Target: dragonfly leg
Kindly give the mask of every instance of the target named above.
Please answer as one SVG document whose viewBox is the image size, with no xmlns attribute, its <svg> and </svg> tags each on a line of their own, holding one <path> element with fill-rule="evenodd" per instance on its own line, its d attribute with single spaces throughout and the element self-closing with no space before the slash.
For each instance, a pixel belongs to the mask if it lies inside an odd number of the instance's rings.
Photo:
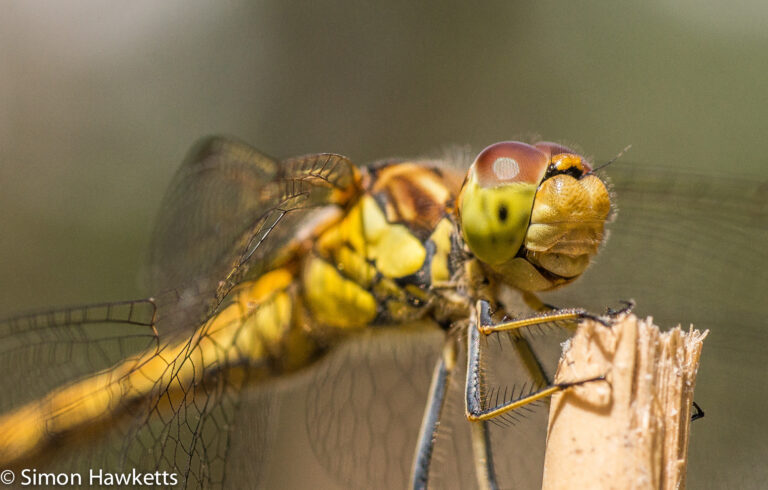
<svg viewBox="0 0 768 490">
<path fill-rule="evenodd" d="M 471 421 L 471 430 L 472 444 L 475 463 L 475 469 L 480 488 L 491 489 L 498 488 L 493 465 L 490 434 L 487 421 Z M 516 336 L 512 339 L 512 344 L 519 355 L 536 386 L 547 386 L 551 383 L 541 363 L 526 338 L 522 336 Z M 474 365 L 479 366 L 479 349 L 478 349 L 477 363 Z M 477 383 L 482 382 L 478 373 Z"/>
<path fill-rule="evenodd" d="M 628 300 L 623 300 L 619 301 L 623 306 L 618 309 L 609 308 L 611 307 L 606 308 L 606 313 L 608 317 L 613 318 L 625 314 L 631 313 L 636 305 L 634 299 Z"/>
<path fill-rule="evenodd" d="M 490 320 L 490 307 L 487 301 L 481 300 L 478 303 L 478 312 L 480 316 L 480 321 L 476 323 L 477 328 L 482 334 L 487 335 L 498 332 L 511 331 L 519 329 L 547 323 L 564 323 L 567 327 L 571 324 L 575 327 L 576 322 L 583 319 L 591 319 L 600 323 L 608 327 L 612 326 L 613 313 L 606 317 L 593 314 L 583 309 L 577 308 L 550 310 L 527 317 L 494 323 Z"/>
<path fill-rule="evenodd" d="M 503 322 L 494 325 L 491 319 L 489 302 L 481 300 L 477 303 L 475 313 L 471 319 L 467 335 L 468 345 L 467 351 L 468 357 L 466 385 L 466 417 L 473 425 L 472 432 L 475 463 L 478 483 L 481 488 L 497 488 L 491 457 L 490 439 L 486 425 L 487 421 L 520 407 L 548 397 L 557 392 L 573 386 L 595 381 L 605 380 L 603 376 L 565 383 L 553 383 L 549 381 L 538 360 L 527 342 L 521 338 L 515 345 L 527 368 L 541 388 L 517 399 L 503 400 L 497 406 L 485 407 L 482 392 L 483 377 L 481 363 L 480 334 L 486 335 L 513 330 L 553 321 L 576 320 L 584 318 L 593 318 L 607 325 L 609 321 L 580 310 L 559 310 L 529 318 Z"/>
<path fill-rule="evenodd" d="M 493 324 L 490 317 L 490 305 L 485 301 L 481 300 L 477 302 L 476 313 L 470 323 L 467 336 L 468 342 L 468 359 L 466 388 L 466 415 L 469 421 L 486 421 L 520 407 L 544 398 L 570 387 L 588 382 L 605 380 L 603 376 L 563 383 L 551 383 L 541 389 L 515 400 L 504 400 L 494 407 L 483 407 L 481 392 L 482 377 L 480 366 L 481 362 L 480 339 L 480 334 L 490 335 L 494 333 L 527 327 L 542 323 L 572 319 L 591 318 L 610 326 L 609 321 L 580 310 L 560 310 L 544 315 Z"/>
<path fill-rule="evenodd" d="M 457 354 L 456 340 L 450 336 L 446 341 L 443 351 L 434 368 L 426 407 L 421 426 L 411 474 L 411 485 L 413 489 L 427 489 L 429 470 L 442 409 L 444 405 L 446 393 L 450 378 L 455 369 Z"/>
<path fill-rule="evenodd" d="M 691 416 L 691 421 L 699 420 L 705 416 L 705 412 L 701 408 L 694 400 L 693 403 L 693 407 L 695 411 L 694 412 Z"/>
<path fill-rule="evenodd" d="M 528 292 L 523 292 L 522 295 L 525 304 L 534 311 L 541 314 L 547 314 L 556 311 L 568 311 L 551 304 L 542 302 L 534 293 Z M 605 315 L 609 318 L 614 318 L 624 314 L 631 313 L 636 305 L 635 301 L 632 299 L 627 300 L 619 300 L 618 303 L 622 305 L 618 310 L 607 306 Z M 587 313 L 582 310 L 572 310 L 575 311 L 581 311 Z"/>
</svg>

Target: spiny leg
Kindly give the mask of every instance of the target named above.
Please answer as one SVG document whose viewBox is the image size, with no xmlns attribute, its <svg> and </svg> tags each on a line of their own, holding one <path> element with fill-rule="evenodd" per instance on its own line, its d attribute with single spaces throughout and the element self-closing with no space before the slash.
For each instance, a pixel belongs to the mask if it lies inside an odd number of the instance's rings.
<svg viewBox="0 0 768 490">
<path fill-rule="evenodd" d="M 490 307 L 487 301 L 481 300 L 478 303 L 479 313 L 481 317 L 477 325 L 478 330 L 482 333 L 486 335 L 499 332 L 512 331 L 541 324 L 557 322 L 566 322 L 570 324 L 582 319 L 589 318 L 607 324 L 606 320 L 581 309 L 566 309 L 552 310 L 529 317 L 511 320 L 493 324 L 490 318 Z"/>
<path fill-rule="evenodd" d="M 429 470 L 441 414 L 451 376 L 455 368 L 457 356 L 457 348 L 455 339 L 449 337 L 435 366 L 433 373 L 426 407 L 421 426 L 411 474 L 411 485 L 413 489 L 423 489 L 427 488 L 429 476 Z"/>
<path fill-rule="evenodd" d="M 480 407 L 480 387 L 483 382 L 482 373 L 479 367 L 479 355 L 471 355 L 474 347 L 479 353 L 479 340 L 477 315 L 473 315 L 470 321 L 467 334 L 468 340 L 468 357 L 466 391 L 466 412 L 471 425 L 472 444 L 476 476 L 479 488 L 489 490 L 498 488 L 493 467 L 491 444 L 487 423 L 483 420 L 473 420 L 470 416 L 471 411 Z"/>
<path fill-rule="evenodd" d="M 490 316 L 490 306 L 487 301 L 479 300 L 476 307 L 476 313 L 470 323 L 468 334 L 468 360 L 466 390 L 466 415 L 469 421 L 486 421 L 525 405 L 552 395 L 569 387 L 593 381 L 604 380 L 603 376 L 572 382 L 551 384 L 544 388 L 515 400 L 504 400 L 496 406 L 486 408 L 482 406 L 480 388 L 482 383 L 480 365 L 480 333 L 488 335 L 496 332 L 513 330 L 554 321 L 571 320 L 586 318 L 591 318 L 604 324 L 609 325 L 607 320 L 581 310 L 561 310 L 529 318 L 504 322 L 493 325 Z"/>
<path fill-rule="evenodd" d="M 528 292 L 522 292 L 522 298 L 525 304 L 533 311 L 542 314 L 552 313 L 554 311 L 569 311 L 551 304 L 542 302 L 534 293 Z M 606 307 L 605 315 L 611 319 L 626 313 L 626 314 L 631 313 L 636 305 L 635 301 L 632 299 L 627 300 L 619 300 L 618 303 L 623 306 L 617 309 Z M 585 311 L 583 310 L 571 310 L 574 311 Z"/>
<path fill-rule="evenodd" d="M 483 376 L 479 366 L 479 337 L 477 315 L 473 315 L 470 321 L 467 334 L 468 340 L 468 356 L 466 388 L 466 415 L 470 421 L 473 453 L 475 466 L 475 472 L 479 488 L 486 490 L 494 490 L 498 488 L 493 466 L 490 436 L 486 420 L 473 419 L 469 414 L 480 409 L 480 388 L 483 383 Z"/>
<path fill-rule="evenodd" d="M 468 346 L 467 376 L 465 389 L 466 399 L 466 415 L 472 426 L 473 447 L 476 471 L 479 486 L 484 489 L 493 489 L 497 488 L 491 457 L 490 439 L 487 428 L 487 421 L 515 409 L 544 398 L 572 386 L 604 379 L 602 376 L 573 382 L 550 384 L 545 374 L 528 343 L 523 339 L 515 344 L 527 368 L 535 378 L 547 381 L 546 387 L 517 399 L 504 400 L 495 407 L 483 408 L 481 389 L 483 383 L 481 367 L 480 333 L 488 334 L 509 331 L 553 321 L 574 320 L 585 318 L 593 318 L 607 325 L 607 320 L 595 316 L 581 310 L 560 310 L 530 318 L 506 322 L 495 325 L 491 322 L 489 302 L 480 300 L 476 306 L 476 311 L 471 320 L 467 334 Z"/>
</svg>

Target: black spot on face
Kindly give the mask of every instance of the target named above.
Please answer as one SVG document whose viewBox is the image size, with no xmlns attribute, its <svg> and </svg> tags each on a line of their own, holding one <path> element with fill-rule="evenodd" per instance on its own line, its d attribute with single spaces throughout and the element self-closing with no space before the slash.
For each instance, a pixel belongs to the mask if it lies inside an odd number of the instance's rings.
<svg viewBox="0 0 768 490">
<path fill-rule="evenodd" d="M 506 220 L 508 216 L 508 212 L 507 208 L 505 204 L 501 204 L 498 208 L 497 212 L 498 214 L 498 218 L 502 223 L 506 222 Z"/>
</svg>

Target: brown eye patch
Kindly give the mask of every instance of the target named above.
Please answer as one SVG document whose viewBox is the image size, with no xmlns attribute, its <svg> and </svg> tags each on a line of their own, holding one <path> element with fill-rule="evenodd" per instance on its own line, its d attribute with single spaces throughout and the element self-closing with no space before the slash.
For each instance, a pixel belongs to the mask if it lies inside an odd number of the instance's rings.
<svg viewBox="0 0 768 490">
<path fill-rule="evenodd" d="M 544 174 L 549 161 L 549 156 L 544 152 L 530 145 L 519 142 L 509 141 L 494 144 L 484 149 L 477 157 L 474 163 L 474 168 L 480 185 L 484 187 L 494 187 L 502 184 L 516 182 L 538 184 Z"/>
</svg>

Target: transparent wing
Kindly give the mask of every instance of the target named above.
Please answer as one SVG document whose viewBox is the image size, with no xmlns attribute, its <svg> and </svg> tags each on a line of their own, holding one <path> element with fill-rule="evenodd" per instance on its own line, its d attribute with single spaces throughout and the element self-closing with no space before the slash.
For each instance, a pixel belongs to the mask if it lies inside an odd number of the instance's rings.
<svg viewBox="0 0 768 490">
<path fill-rule="evenodd" d="M 0 442 L 0 459 L 7 462 L 9 457 L 18 461 L 19 453 L 9 452 L 5 444 L 12 439 L 8 434 L 45 429 L 45 422 L 32 412 L 10 423 L 3 417 L 11 413 L 24 413 L 24 407 L 31 405 L 57 389 L 75 383 L 84 387 L 58 399 L 77 405 L 78 400 L 86 400 L 99 390 L 92 388 L 109 368 L 117 364 L 137 367 L 140 363 L 137 352 L 157 350 L 158 340 L 154 327 L 155 305 L 149 299 L 56 309 L 21 315 L 0 322 L 0 365 L 3 375 L 0 379 Z M 88 467 L 81 462 L 90 460 L 95 463 L 119 456 L 119 450 L 106 442 L 100 433 L 110 427 L 113 421 L 106 420 L 87 431 L 59 434 L 55 440 L 45 436 L 45 443 L 33 453 L 22 453 L 27 466 L 43 471 L 48 467 L 55 467 L 60 460 L 63 469 L 75 470 Z M 67 417 L 69 412 L 63 409 L 60 416 Z M 57 447 L 67 448 L 69 451 L 56 451 Z"/>
<path fill-rule="evenodd" d="M 706 418 L 694 424 L 690 448 L 689 482 L 692 487 L 720 488 L 740 479 L 739 475 L 750 474 L 750 481 L 764 481 L 768 476 L 768 469 L 760 463 L 768 452 L 768 446 L 759 447 L 744 441 L 768 441 L 768 426 L 760 421 L 764 418 L 762 406 L 768 394 L 765 381 L 768 338 L 768 321 L 763 307 L 768 281 L 768 183 L 759 179 L 749 180 L 726 176 L 685 173 L 620 163 L 605 170 L 613 182 L 618 211 L 608 242 L 594 264 L 577 283 L 545 298 L 549 302 L 560 305 L 578 305 L 599 311 L 607 305 L 615 305 L 617 300 L 633 298 L 637 301 L 636 313 L 652 315 L 659 325 L 671 327 L 680 323 L 712 331 L 705 343 L 696 389 L 696 400 L 705 410 Z M 728 447 L 733 454 L 725 465 L 712 447 Z"/>
<path fill-rule="evenodd" d="M 87 478 L 91 469 L 116 474 L 167 472 L 175 477 L 157 485 L 178 488 L 223 488 L 228 469 L 236 476 L 246 470 L 251 483 L 256 484 L 262 476 L 265 450 L 274 434 L 269 420 L 275 400 L 268 388 L 250 390 L 245 400 L 257 412 L 239 411 L 240 391 L 250 372 L 225 353 L 230 346 L 220 345 L 221 353 L 204 353 L 199 336 L 175 346 L 158 337 L 155 327 L 155 305 L 151 299 L 59 309 L 19 316 L 0 322 L 0 366 L 5 374 L 0 381 L 0 459 L 18 468 L 29 467 L 41 472 L 79 473 Z M 17 426 L 24 433 L 49 432 L 39 449 L 20 458 L 7 453 L 3 434 L 18 434 Z M 105 401 L 113 408 L 98 410 L 81 424 L 63 432 L 52 429 L 60 418 L 87 412 Z M 52 406 L 71 407 L 43 417 L 36 412 L 25 412 L 25 407 L 56 399 Z M 232 427 L 248 430 L 247 444 L 230 445 Z M 244 457 L 229 464 L 230 449 Z M 11 424 L 2 418 L 10 414 L 23 414 Z M 94 486 L 115 486 L 102 481 Z"/>
<path fill-rule="evenodd" d="M 157 344 L 157 338 L 153 330 L 155 310 L 154 304 L 147 300 L 99 304 L 49 310 L 21 315 L 0 321 L 0 368 L 4 374 L 0 379 L 0 414 L 45 395 L 53 389 L 73 381 L 85 378 L 128 358 L 137 352 L 151 348 Z"/>
<path fill-rule="evenodd" d="M 242 143 L 213 136 L 202 141 L 194 148 L 177 173 L 164 199 L 156 224 L 150 256 L 149 273 L 153 289 L 158 295 L 158 324 L 162 332 L 191 331 L 216 308 L 228 291 L 248 274 L 255 276 L 264 271 L 294 237 L 297 225 L 306 215 L 307 210 L 330 204 L 344 205 L 357 194 L 359 183 L 356 170 L 349 160 L 339 155 L 331 154 L 308 155 L 279 162 Z"/>
</svg>

